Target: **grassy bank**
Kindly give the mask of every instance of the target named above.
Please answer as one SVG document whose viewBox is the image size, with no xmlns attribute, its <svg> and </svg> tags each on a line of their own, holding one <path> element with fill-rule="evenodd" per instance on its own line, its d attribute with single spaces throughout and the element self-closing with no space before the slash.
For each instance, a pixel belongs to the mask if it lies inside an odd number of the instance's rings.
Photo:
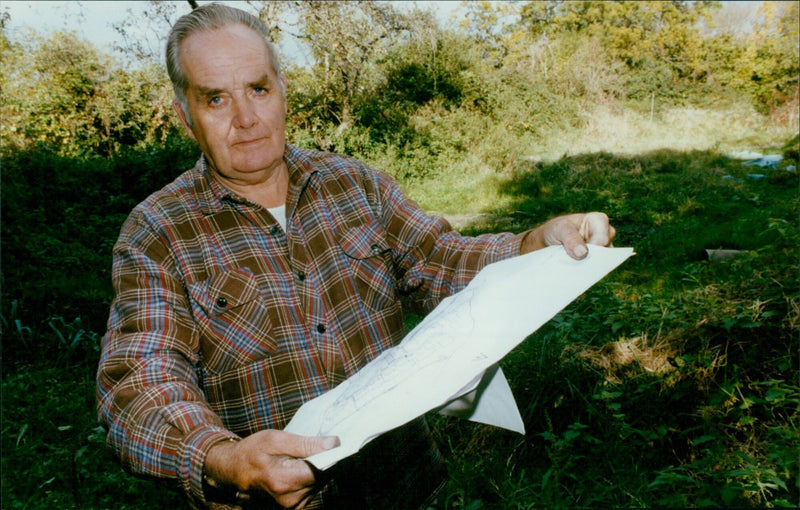
<svg viewBox="0 0 800 510">
<path fill-rule="evenodd" d="M 385 169 L 399 180 L 408 194 L 428 210 L 457 215 L 493 212 L 505 215 L 515 200 L 502 190 L 503 184 L 532 163 L 552 163 L 564 158 L 600 153 L 628 156 L 645 155 L 664 150 L 707 153 L 721 155 L 748 150 L 782 154 L 784 144 L 797 135 L 798 122 L 795 103 L 782 112 L 778 122 L 757 113 L 747 104 L 724 100 L 717 107 L 675 106 L 642 110 L 612 101 L 585 108 L 571 126 L 527 130 L 512 123 L 491 123 L 477 112 L 437 110 L 431 122 L 431 112 L 424 111 L 416 124 L 417 129 L 430 131 L 433 137 L 449 140 L 449 145 L 406 155 L 390 144 L 385 150 L 359 154 L 378 168 Z M 511 117 L 511 112 L 499 111 L 494 116 L 501 119 Z"/>
</svg>

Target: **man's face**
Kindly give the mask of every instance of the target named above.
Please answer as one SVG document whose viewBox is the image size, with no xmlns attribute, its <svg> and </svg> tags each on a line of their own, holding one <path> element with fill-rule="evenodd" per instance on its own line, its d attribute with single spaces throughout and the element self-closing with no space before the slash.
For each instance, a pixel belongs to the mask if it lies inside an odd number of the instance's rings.
<svg viewBox="0 0 800 510">
<path fill-rule="evenodd" d="M 271 177 L 275 170 L 283 165 L 283 155 L 285 147 L 285 118 L 286 112 L 285 83 L 281 82 L 270 63 L 268 49 L 262 38 L 254 30 L 239 24 L 232 24 L 217 30 L 194 33 L 185 39 L 180 48 L 179 56 L 189 84 L 186 92 L 188 111 L 192 124 L 188 124 L 180 106 L 175 107 L 190 136 L 195 139 L 215 170 L 224 178 L 244 184 L 260 182 Z"/>
</svg>

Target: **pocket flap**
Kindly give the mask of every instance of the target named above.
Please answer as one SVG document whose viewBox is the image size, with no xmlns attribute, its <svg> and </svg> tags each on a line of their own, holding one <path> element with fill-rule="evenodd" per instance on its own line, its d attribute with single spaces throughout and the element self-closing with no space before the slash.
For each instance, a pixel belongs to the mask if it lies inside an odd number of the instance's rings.
<svg viewBox="0 0 800 510">
<path fill-rule="evenodd" d="M 241 306 L 258 298 L 260 294 L 255 278 L 249 269 L 239 268 L 216 274 L 201 282 L 189 285 L 189 291 L 200 307 L 210 316 L 219 315 L 227 311 Z"/>
<path fill-rule="evenodd" d="M 348 228 L 339 235 L 338 242 L 343 251 L 349 256 L 356 259 L 362 259 L 381 255 L 390 248 L 385 239 L 383 228 L 376 222 L 371 223 Z"/>
</svg>

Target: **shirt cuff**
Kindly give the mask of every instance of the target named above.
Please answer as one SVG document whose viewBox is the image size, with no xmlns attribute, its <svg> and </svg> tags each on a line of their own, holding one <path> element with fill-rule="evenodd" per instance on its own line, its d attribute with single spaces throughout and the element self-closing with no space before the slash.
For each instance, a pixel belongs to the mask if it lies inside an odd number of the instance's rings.
<svg viewBox="0 0 800 510">
<path fill-rule="evenodd" d="M 521 233 L 510 236 L 502 246 L 501 253 L 497 260 L 503 260 L 520 255 L 521 246 L 524 239 L 528 232 L 526 231 Z"/>
<path fill-rule="evenodd" d="M 206 457 L 211 447 L 218 443 L 234 439 L 240 439 L 235 434 L 219 426 L 207 425 L 194 430 L 185 436 L 179 448 L 178 457 L 180 464 L 178 470 L 181 487 L 192 501 L 206 503 L 203 488 L 203 470 Z"/>
</svg>

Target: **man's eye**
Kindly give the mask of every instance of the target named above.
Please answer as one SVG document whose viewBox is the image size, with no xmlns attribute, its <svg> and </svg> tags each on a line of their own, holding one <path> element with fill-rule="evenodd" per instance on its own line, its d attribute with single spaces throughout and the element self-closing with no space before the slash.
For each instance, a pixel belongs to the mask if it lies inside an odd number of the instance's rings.
<svg viewBox="0 0 800 510">
<path fill-rule="evenodd" d="M 264 95 L 268 93 L 268 92 L 267 88 L 263 87 L 257 87 L 254 87 L 254 93 L 258 95 Z"/>
<path fill-rule="evenodd" d="M 218 96 L 214 96 L 209 99 L 208 103 L 213 106 L 218 105 L 220 105 L 222 102 L 222 98 Z"/>
</svg>

